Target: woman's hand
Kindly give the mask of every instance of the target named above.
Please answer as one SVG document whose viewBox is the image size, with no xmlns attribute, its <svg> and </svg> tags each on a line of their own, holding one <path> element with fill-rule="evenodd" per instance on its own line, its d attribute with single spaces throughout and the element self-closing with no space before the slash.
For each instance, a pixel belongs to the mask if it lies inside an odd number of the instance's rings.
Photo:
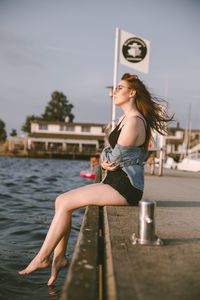
<svg viewBox="0 0 200 300">
<path fill-rule="evenodd" d="M 103 161 L 101 164 L 102 168 L 109 171 L 115 171 L 118 167 L 119 169 L 119 165 L 115 163 L 110 163 L 107 161 Z"/>
</svg>

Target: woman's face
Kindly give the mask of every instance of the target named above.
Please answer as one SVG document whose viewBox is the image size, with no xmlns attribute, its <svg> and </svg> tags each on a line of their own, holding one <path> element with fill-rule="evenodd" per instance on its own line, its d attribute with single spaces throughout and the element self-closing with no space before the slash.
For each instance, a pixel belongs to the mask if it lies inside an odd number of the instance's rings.
<svg viewBox="0 0 200 300">
<path fill-rule="evenodd" d="M 130 100 L 134 95 L 134 90 L 130 88 L 125 80 L 121 80 L 116 87 L 113 94 L 114 98 L 115 105 L 120 106 L 127 102 L 131 101 Z"/>
</svg>

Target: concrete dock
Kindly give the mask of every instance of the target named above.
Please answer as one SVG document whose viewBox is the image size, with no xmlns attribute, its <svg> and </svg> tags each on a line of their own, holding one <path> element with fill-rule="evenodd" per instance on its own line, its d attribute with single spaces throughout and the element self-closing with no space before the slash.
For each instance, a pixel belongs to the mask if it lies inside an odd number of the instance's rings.
<svg viewBox="0 0 200 300">
<path fill-rule="evenodd" d="M 88 207 L 86 212 L 73 258 L 69 270 L 62 298 L 64 300 L 82 299 L 117 300 L 185 300 L 200 299 L 200 286 L 199 282 L 200 272 L 200 173 L 195 173 L 165 170 L 162 177 L 146 175 L 144 198 L 155 200 L 157 204 L 155 217 L 156 223 L 156 234 L 164 241 L 164 245 L 160 246 L 132 245 L 131 236 L 138 231 L 138 207 L 127 207 L 105 206 L 104 208 Z"/>
</svg>

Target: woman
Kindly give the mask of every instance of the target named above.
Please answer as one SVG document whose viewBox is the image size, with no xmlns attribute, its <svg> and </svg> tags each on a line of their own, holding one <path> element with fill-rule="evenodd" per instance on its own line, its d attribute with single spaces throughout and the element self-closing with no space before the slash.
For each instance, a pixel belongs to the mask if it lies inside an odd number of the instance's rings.
<svg viewBox="0 0 200 300">
<path fill-rule="evenodd" d="M 100 206 L 109 205 L 137 205 L 138 201 L 142 198 L 144 182 L 144 175 L 143 164 L 147 157 L 147 149 L 149 141 L 151 137 L 151 130 L 155 130 L 162 134 L 166 132 L 166 122 L 173 119 L 168 117 L 166 111 L 156 98 L 153 98 L 143 83 L 136 75 L 124 74 L 118 85 L 114 91 L 114 98 L 115 104 L 123 110 L 124 114 L 116 127 L 109 137 L 110 147 L 106 147 L 103 151 L 101 164 L 107 173 L 101 183 L 96 183 L 78 188 L 62 194 L 56 198 L 55 205 L 55 214 L 46 237 L 42 246 L 38 253 L 35 257 L 25 269 L 18 273 L 22 275 L 29 274 L 39 269 L 46 268 L 49 266 L 50 255 L 54 251 L 52 263 L 52 270 L 48 285 L 52 285 L 55 281 L 58 273 L 60 269 L 68 264 L 65 254 L 71 226 L 71 217 L 72 213 L 75 209 L 91 205 L 96 205 Z"/>
</svg>

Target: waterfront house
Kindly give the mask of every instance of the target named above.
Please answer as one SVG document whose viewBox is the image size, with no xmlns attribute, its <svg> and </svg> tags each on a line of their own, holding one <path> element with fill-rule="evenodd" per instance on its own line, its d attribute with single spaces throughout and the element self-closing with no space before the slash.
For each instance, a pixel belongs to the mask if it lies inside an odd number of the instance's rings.
<svg viewBox="0 0 200 300">
<path fill-rule="evenodd" d="M 78 122 L 73 123 L 48 121 L 40 120 L 36 120 L 31 122 L 31 131 L 28 137 L 27 143 L 27 147 L 29 151 L 41 152 L 59 154 L 65 154 L 75 156 L 82 156 L 80 155 L 88 156 L 93 155 L 104 147 L 105 131 L 104 133 L 105 124 L 95 123 L 82 123 Z"/>
<path fill-rule="evenodd" d="M 180 129 L 178 125 L 177 127 L 172 127 L 168 128 L 168 134 L 169 135 L 165 136 L 165 150 L 167 155 L 171 154 L 180 155 L 184 150 L 184 146 L 185 130 L 181 128 Z"/>
<path fill-rule="evenodd" d="M 180 128 L 178 123 L 177 127 L 173 127 L 169 128 L 168 133 L 168 134 L 165 138 L 165 152 L 168 157 L 169 155 L 174 157 L 178 160 L 182 158 L 189 153 L 193 153 L 197 151 L 199 151 L 200 147 L 200 130 L 198 129 L 192 129 L 188 130 Z"/>
<path fill-rule="evenodd" d="M 195 129 L 187 130 L 179 127 L 179 123 L 177 123 L 177 127 L 169 127 L 168 130 L 168 135 L 164 136 L 162 140 L 160 135 L 156 133 L 153 134 L 153 138 L 151 142 L 149 144 L 149 151 L 152 152 L 158 152 L 155 156 L 159 156 L 159 153 L 160 148 L 163 148 L 165 157 L 171 156 L 172 157 L 176 159 L 177 161 L 182 158 L 189 153 L 193 153 L 200 150 L 200 131 L 199 129 Z"/>
</svg>

